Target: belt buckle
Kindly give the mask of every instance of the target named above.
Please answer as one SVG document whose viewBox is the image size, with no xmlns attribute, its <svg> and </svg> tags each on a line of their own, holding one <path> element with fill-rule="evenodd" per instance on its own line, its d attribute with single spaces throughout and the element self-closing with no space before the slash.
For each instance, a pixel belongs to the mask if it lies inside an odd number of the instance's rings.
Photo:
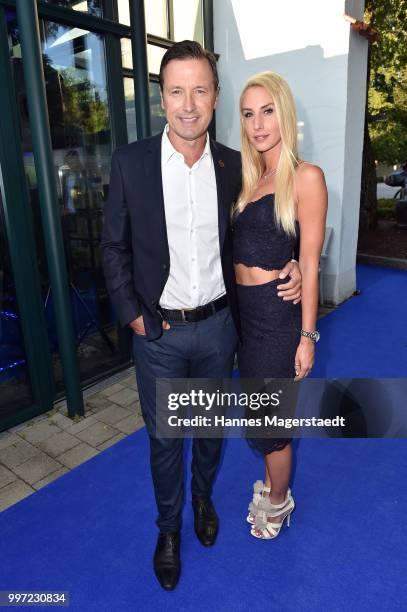
<svg viewBox="0 0 407 612">
<path fill-rule="evenodd" d="M 181 314 L 182 320 L 183 322 L 187 322 L 185 315 L 185 310 L 183 309 L 181 309 Z"/>
</svg>

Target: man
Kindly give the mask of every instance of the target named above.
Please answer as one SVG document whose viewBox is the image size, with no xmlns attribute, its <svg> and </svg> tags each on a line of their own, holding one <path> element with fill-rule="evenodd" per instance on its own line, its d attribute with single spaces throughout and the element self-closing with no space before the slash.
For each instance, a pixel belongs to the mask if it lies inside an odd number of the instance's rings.
<svg viewBox="0 0 407 612">
<path fill-rule="evenodd" d="M 194 41 L 175 43 L 164 55 L 160 70 L 162 104 L 168 123 L 162 135 L 125 145 L 113 154 L 109 196 L 106 208 L 102 246 L 107 287 L 121 323 L 132 327 L 134 357 L 142 412 L 150 439 L 151 467 L 158 513 L 159 536 L 154 556 L 154 569 L 161 586 L 169 591 L 176 586 L 180 573 L 180 533 L 183 498 L 183 439 L 158 439 L 155 434 L 155 382 L 157 378 L 217 378 L 231 376 L 239 326 L 232 256 L 232 237 L 230 223 L 230 209 L 240 190 L 241 163 L 239 153 L 209 139 L 207 131 L 218 99 L 218 78 L 215 58 Z M 213 483 L 220 456 L 222 441 L 217 439 L 194 439 L 192 450 L 192 502 L 197 537 L 204 546 L 214 545 L 218 530 L 218 518 L 211 499 Z M 284 268 L 285 276 L 293 271 L 294 277 L 284 288 L 287 299 L 299 299 L 300 275 L 295 265 L 289 264 Z"/>
</svg>

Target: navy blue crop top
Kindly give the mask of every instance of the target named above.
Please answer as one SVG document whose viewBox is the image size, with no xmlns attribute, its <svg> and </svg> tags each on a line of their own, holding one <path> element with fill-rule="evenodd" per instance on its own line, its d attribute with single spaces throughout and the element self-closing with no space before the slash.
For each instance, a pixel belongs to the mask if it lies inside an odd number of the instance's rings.
<svg viewBox="0 0 407 612">
<path fill-rule="evenodd" d="M 234 224 L 234 252 L 233 259 L 235 264 L 241 263 L 249 267 L 258 267 L 267 270 L 281 269 L 293 256 L 296 252 L 299 241 L 299 225 L 296 220 L 296 236 L 289 235 L 281 228 L 277 227 L 274 212 L 274 194 L 267 194 L 258 200 L 247 205 L 243 211 L 236 218 Z"/>
</svg>

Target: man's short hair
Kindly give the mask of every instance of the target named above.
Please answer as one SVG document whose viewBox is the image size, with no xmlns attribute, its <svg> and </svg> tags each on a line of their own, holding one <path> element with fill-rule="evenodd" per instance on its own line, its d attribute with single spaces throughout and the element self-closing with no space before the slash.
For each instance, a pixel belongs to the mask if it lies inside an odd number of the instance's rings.
<svg viewBox="0 0 407 612">
<path fill-rule="evenodd" d="M 219 87 L 219 81 L 217 69 L 216 58 L 214 54 L 206 50 L 196 41 L 185 40 L 176 43 L 169 48 L 164 55 L 161 62 L 159 76 L 159 82 L 161 91 L 163 90 L 164 76 L 164 70 L 168 63 L 173 60 L 192 59 L 204 59 L 208 61 L 213 74 L 215 90 L 218 91 Z"/>
</svg>

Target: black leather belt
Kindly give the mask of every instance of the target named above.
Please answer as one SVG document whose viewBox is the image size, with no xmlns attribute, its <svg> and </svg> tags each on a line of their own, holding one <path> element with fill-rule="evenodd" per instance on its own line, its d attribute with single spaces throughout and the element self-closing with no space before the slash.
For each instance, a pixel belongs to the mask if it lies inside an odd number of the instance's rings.
<svg viewBox="0 0 407 612">
<path fill-rule="evenodd" d="M 206 319 L 227 306 L 228 303 L 226 294 L 209 303 L 194 309 L 185 310 L 170 310 L 158 307 L 158 310 L 164 320 L 171 322 L 172 321 L 197 322 Z"/>
</svg>

